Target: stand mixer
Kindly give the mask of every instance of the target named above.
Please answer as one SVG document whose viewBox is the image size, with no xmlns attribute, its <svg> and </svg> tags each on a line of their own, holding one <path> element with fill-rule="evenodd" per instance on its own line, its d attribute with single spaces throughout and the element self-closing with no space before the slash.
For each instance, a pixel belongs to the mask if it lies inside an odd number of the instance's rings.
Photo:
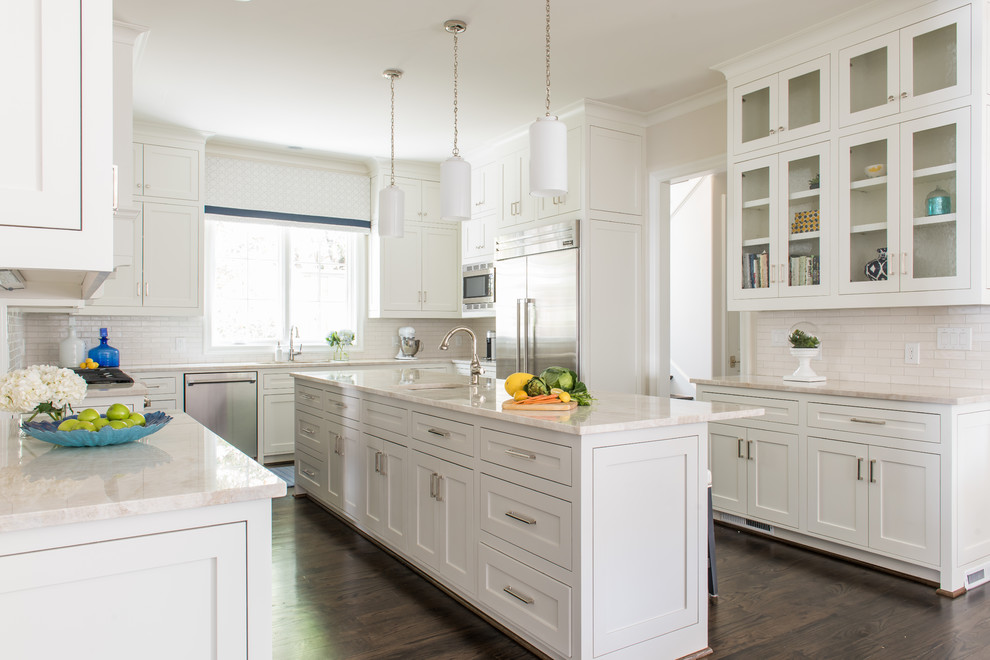
<svg viewBox="0 0 990 660">
<path fill-rule="evenodd" d="M 415 329 L 410 326 L 403 326 L 398 329 L 399 343 L 399 351 L 395 359 L 406 360 L 411 360 L 416 359 L 415 354 L 420 350 L 421 342 L 415 338 Z"/>
</svg>

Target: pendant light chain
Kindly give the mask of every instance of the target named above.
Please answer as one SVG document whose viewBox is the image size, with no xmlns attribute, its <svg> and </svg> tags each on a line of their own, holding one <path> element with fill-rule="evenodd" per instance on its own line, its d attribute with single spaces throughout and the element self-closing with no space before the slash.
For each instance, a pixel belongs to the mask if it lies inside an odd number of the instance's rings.
<svg viewBox="0 0 990 660">
<path fill-rule="evenodd" d="M 551 104 L 550 93 L 551 84 L 550 75 L 551 39 L 550 22 L 551 18 L 550 13 L 550 0 L 546 0 L 546 88 L 546 116 L 550 118 L 550 108 Z"/>
<path fill-rule="evenodd" d="M 453 31 L 453 42 L 454 46 L 453 53 L 454 57 L 453 74 L 453 106 L 454 126 L 453 157 L 459 156 L 459 152 L 457 144 L 458 134 L 458 40 L 458 30 Z"/>
<path fill-rule="evenodd" d="M 390 75 L 391 107 L 391 114 L 390 118 L 391 124 L 391 145 L 390 168 L 391 172 L 390 185 L 395 186 L 395 168 L 394 164 L 395 158 L 395 141 L 394 137 L 395 133 L 395 75 Z"/>
</svg>

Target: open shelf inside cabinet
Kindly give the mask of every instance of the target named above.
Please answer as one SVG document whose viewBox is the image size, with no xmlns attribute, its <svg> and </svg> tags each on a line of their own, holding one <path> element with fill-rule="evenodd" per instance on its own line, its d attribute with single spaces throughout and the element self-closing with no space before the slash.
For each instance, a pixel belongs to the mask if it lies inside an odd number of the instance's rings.
<svg viewBox="0 0 990 660">
<path fill-rule="evenodd" d="M 917 227 L 952 223 L 956 222 L 956 213 L 949 213 L 935 216 L 926 216 L 914 218 L 913 224 Z"/>
<path fill-rule="evenodd" d="M 853 190 L 857 190 L 864 191 L 868 189 L 875 188 L 886 185 L 888 180 L 886 176 L 879 176 L 881 177 L 870 178 L 852 181 L 849 187 Z"/>
<path fill-rule="evenodd" d="M 820 189 L 816 188 L 816 189 L 805 190 L 794 192 L 789 195 L 789 200 L 793 201 L 806 199 L 813 198 L 818 198 L 820 193 Z"/>
<path fill-rule="evenodd" d="M 816 239 L 820 238 L 821 232 L 819 231 L 811 231 L 807 232 L 791 233 L 789 237 L 790 242 Z"/>
<path fill-rule="evenodd" d="M 868 223 L 850 226 L 850 232 L 854 234 L 859 234 L 880 231 L 886 231 L 887 227 L 886 221 L 881 221 L 883 222 Z"/>
<path fill-rule="evenodd" d="M 769 246 L 770 241 L 770 237 L 757 237 L 759 238 L 748 239 L 743 241 L 742 244 L 743 247 L 750 247 Z"/>
<path fill-rule="evenodd" d="M 744 202 L 742 206 L 743 209 L 754 209 L 766 207 L 769 207 L 770 203 L 770 198 L 764 198 L 762 199 L 757 199 Z"/>
</svg>

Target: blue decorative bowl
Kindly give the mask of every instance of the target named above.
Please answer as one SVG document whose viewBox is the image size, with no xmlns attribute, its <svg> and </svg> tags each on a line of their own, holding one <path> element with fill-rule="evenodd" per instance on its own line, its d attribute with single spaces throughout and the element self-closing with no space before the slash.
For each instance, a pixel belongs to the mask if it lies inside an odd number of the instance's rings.
<svg viewBox="0 0 990 660">
<path fill-rule="evenodd" d="M 149 413 L 145 417 L 146 425 L 115 429 L 107 425 L 98 431 L 79 430 L 65 431 L 57 431 L 57 424 L 51 421 L 35 422 L 25 422 L 22 427 L 28 435 L 43 441 L 62 446 L 77 447 L 104 446 L 122 444 L 135 441 L 156 432 L 166 425 L 172 418 L 163 412 L 157 411 Z M 77 414 L 64 419 L 77 419 Z"/>
</svg>

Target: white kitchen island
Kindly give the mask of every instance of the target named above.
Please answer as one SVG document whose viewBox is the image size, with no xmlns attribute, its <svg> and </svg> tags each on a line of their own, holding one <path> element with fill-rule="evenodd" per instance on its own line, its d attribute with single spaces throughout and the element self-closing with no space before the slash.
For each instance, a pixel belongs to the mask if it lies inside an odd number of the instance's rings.
<svg viewBox="0 0 990 660">
<path fill-rule="evenodd" d="M 418 371 L 415 367 L 296 373 L 296 487 L 388 549 L 450 593 L 545 655 L 555 658 L 674 658 L 707 654 L 707 479 L 707 422 L 760 415 L 759 408 L 596 392 L 594 405 L 563 412 L 502 412 L 501 403 L 508 398 L 501 381 L 482 379 L 482 386 L 469 386 L 465 376 Z"/>
<path fill-rule="evenodd" d="M 271 498 L 285 495 L 284 482 L 182 412 L 170 412 L 174 419 L 163 429 L 136 442 L 111 447 L 67 448 L 20 436 L 14 422 L 0 419 L 0 653 L 4 658 L 271 658 Z"/>
</svg>

